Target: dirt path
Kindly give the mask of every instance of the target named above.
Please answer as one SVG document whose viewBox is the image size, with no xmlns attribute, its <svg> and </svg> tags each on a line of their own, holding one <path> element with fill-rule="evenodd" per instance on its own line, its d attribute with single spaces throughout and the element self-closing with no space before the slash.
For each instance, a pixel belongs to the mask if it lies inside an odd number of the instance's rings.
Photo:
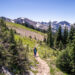
<svg viewBox="0 0 75 75">
<path fill-rule="evenodd" d="M 37 55 L 36 60 L 39 62 L 38 67 L 38 71 L 37 75 L 50 75 L 50 69 L 47 63 L 38 56 Z"/>
</svg>

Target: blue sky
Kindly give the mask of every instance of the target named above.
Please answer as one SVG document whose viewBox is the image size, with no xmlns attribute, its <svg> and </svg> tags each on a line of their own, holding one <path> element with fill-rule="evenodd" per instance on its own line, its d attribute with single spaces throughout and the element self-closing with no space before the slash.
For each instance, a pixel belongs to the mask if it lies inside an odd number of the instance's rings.
<svg viewBox="0 0 75 75">
<path fill-rule="evenodd" d="M 51 20 L 52 21 L 60 21 L 65 20 L 70 22 L 73 23 L 75 22 L 75 0 L 0 0 L 0 16 L 3 16 L 8 17 L 13 19 L 16 18 L 21 17 L 25 17 L 35 21 L 46 21 L 46 22 Z"/>
</svg>

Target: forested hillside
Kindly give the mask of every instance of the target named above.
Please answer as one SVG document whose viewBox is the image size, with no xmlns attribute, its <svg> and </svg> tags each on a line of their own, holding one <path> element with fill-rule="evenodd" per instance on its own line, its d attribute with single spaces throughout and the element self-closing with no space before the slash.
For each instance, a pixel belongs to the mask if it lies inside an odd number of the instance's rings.
<svg viewBox="0 0 75 75">
<path fill-rule="evenodd" d="M 9 26 L 7 27 L 11 29 L 11 28 L 15 30 L 16 30 L 16 32 L 23 36 L 33 38 L 33 39 L 43 41 L 45 34 L 41 32 L 30 28 L 22 25 L 20 24 L 13 23 L 9 22 L 6 22 L 6 25 Z"/>
<path fill-rule="evenodd" d="M 47 33 L 45 34 L 25 27 L 18 24 L 7 22 L 6 24 L 3 20 L 0 20 L 0 73 L 5 75 L 4 69 L 9 71 L 10 73 L 16 75 L 14 74 L 23 75 L 27 74 L 31 75 L 32 72 L 33 74 L 34 75 L 43 74 L 46 70 L 47 68 L 48 70 L 47 69 L 48 73 L 50 69 L 50 75 L 75 75 L 75 27 L 73 26 L 72 26 L 70 31 L 69 32 L 66 26 L 64 30 L 62 33 L 62 29 L 60 26 L 57 32 L 55 33 L 52 32 L 51 23 L 50 23 Z M 21 34 L 25 32 L 28 33 L 25 31 L 29 31 L 37 34 L 38 35 L 37 38 L 40 38 L 39 35 L 42 36 L 43 36 L 43 40 L 41 39 L 39 39 L 39 40 L 34 37 L 34 38 L 30 36 L 30 37 L 27 36 L 23 34 Z M 38 51 L 38 55 L 39 56 L 35 57 L 34 58 L 33 49 L 35 47 L 35 45 Z M 20 33 L 17 32 L 17 28 L 18 30 L 19 28 L 21 33 Z M 23 28 L 23 32 L 21 32 L 22 30 Z M 44 69 L 41 68 L 43 67 Z"/>
<path fill-rule="evenodd" d="M 25 72 L 26 74 L 29 68 L 28 64 L 29 66 L 29 64 L 27 56 L 27 52 L 28 52 L 27 48 L 24 48 L 21 40 L 19 38 L 19 40 L 17 43 L 14 37 L 15 33 L 12 29 L 9 30 L 6 25 L 6 23 L 2 20 L 0 20 L 0 75 L 1 75 L 2 72 L 3 74 L 6 75 L 6 73 L 3 73 L 5 71 L 2 69 L 8 69 L 9 72 L 14 74 L 15 75 L 16 74 L 25 75 Z"/>
<path fill-rule="evenodd" d="M 47 35 L 48 33 L 47 42 L 48 46 L 56 50 L 61 51 L 61 53 L 57 56 L 56 63 L 57 67 L 64 72 L 66 72 L 66 73 L 71 75 L 75 75 L 75 25 L 72 25 L 70 31 L 68 29 L 65 25 L 65 28 L 63 32 L 62 31 L 61 25 L 58 30 L 55 34 L 52 33 L 51 22 L 49 26 L 48 32 Z"/>
</svg>

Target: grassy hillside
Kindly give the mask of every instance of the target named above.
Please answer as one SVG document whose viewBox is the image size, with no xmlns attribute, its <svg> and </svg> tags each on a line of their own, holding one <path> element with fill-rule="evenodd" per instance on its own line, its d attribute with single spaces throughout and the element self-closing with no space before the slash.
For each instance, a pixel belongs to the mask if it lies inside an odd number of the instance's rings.
<svg viewBox="0 0 75 75">
<path fill-rule="evenodd" d="M 13 23 L 9 22 L 6 22 L 6 25 L 9 26 L 20 28 L 21 28 L 31 31 L 44 35 L 45 34 L 41 32 L 30 28 L 24 26 L 20 24 Z"/>
<path fill-rule="evenodd" d="M 39 63 L 35 60 L 33 52 L 33 49 L 36 45 L 37 47 L 37 48 L 39 55 L 42 59 L 46 60 L 48 64 L 50 67 L 50 71 L 51 75 L 67 75 L 63 73 L 56 67 L 56 61 L 57 57 L 60 52 L 57 50 L 56 51 L 51 48 L 48 47 L 44 42 L 38 41 L 34 39 L 23 36 L 22 36 L 15 34 L 15 39 L 17 42 L 20 38 L 22 41 L 24 46 L 28 46 L 29 48 L 29 53 L 28 57 L 30 60 L 30 65 L 34 66 L 36 68 L 38 67 L 35 65 Z M 35 32 L 39 34 L 44 35 L 44 34 L 38 31 L 31 29 L 19 24 L 12 23 L 6 22 L 7 26 L 11 27 L 20 28 L 34 32 Z M 35 70 L 31 70 L 35 73 L 37 73 L 37 70 L 33 71 Z"/>
<path fill-rule="evenodd" d="M 15 38 L 17 42 L 20 38 L 23 42 L 24 47 L 25 46 L 28 45 L 29 47 L 29 57 L 31 61 L 31 65 L 35 67 L 36 68 L 38 67 L 35 65 L 39 63 L 35 60 L 33 52 L 33 48 L 37 45 L 37 49 L 40 57 L 45 60 L 48 64 L 50 68 L 50 71 L 51 75 L 67 75 L 63 73 L 56 67 L 56 62 L 57 56 L 60 52 L 54 50 L 50 48 L 43 42 L 40 43 L 40 41 L 37 42 L 36 40 L 25 37 L 21 37 L 20 35 L 15 35 Z M 32 71 L 35 73 L 37 73 L 37 69 L 36 71 Z"/>
<path fill-rule="evenodd" d="M 30 37 L 37 40 L 43 41 L 45 36 L 47 35 L 39 31 L 26 27 L 20 24 L 13 23 L 7 22 L 6 21 L 6 25 L 11 29 L 12 28 L 13 29 L 19 34 L 26 37 Z"/>
</svg>

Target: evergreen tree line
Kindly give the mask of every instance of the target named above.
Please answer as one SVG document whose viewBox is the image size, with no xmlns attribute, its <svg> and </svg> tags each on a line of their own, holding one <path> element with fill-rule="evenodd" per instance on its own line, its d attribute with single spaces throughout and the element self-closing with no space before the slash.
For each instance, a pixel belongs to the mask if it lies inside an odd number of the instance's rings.
<svg viewBox="0 0 75 75">
<path fill-rule="evenodd" d="M 52 48 L 61 50 L 66 48 L 69 43 L 72 43 L 74 38 L 73 37 L 75 32 L 75 28 L 74 25 L 72 25 L 70 30 L 68 30 L 68 29 L 65 25 L 65 28 L 63 30 L 60 25 L 58 29 L 55 33 L 52 32 L 51 23 L 50 21 L 49 26 L 47 33 L 47 40 L 45 39 L 46 42 L 48 46 Z"/>
<path fill-rule="evenodd" d="M 64 32 L 61 27 L 60 25 L 58 31 L 55 31 L 57 32 L 53 34 L 52 31 L 51 27 L 51 23 L 50 23 L 47 35 L 48 35 L 47 39 L 47 43 L 49 46 L 49 47 L 57 49 L 62 50 L 60 54 L 58 56 L 56 62 L 56 66 L 61 70 L 64 72 L 65 72 L 69 75 L 75 75 L 75 25 L 72 25 L 70 30 L 69 32 L 67 27 L 65 27 Z"/>
<path fill-rule="evenodd" d="M 64 72 L 68 73 L 68 75 L 75 75 L 75 28 L 73 26 L 70 31 L 69 43 L 67 45 L 66 49 L 65 49 L 59 54 L 57 59 L 56 62 L 56 66 Z"/>
<path fill-rule="evenodd" d="M 14 33 L 12 29 L 9 30 L 6 25 L 4 21 L 2 20 L 0 20 L 0 73 L 2 73 L 2 67 L 8 68 L 9 71 L 15 74 L 24 75 L 25 75 L 25 74 L 29 68 L 28 66 L 29 64 L 28 56 L 26 55 L 28 55 L 28 51 L 27 48 L 24 48 L 22 42 L 20 38 L 18 42 L 16 42 L 14 37 Z"/>
</svg>

